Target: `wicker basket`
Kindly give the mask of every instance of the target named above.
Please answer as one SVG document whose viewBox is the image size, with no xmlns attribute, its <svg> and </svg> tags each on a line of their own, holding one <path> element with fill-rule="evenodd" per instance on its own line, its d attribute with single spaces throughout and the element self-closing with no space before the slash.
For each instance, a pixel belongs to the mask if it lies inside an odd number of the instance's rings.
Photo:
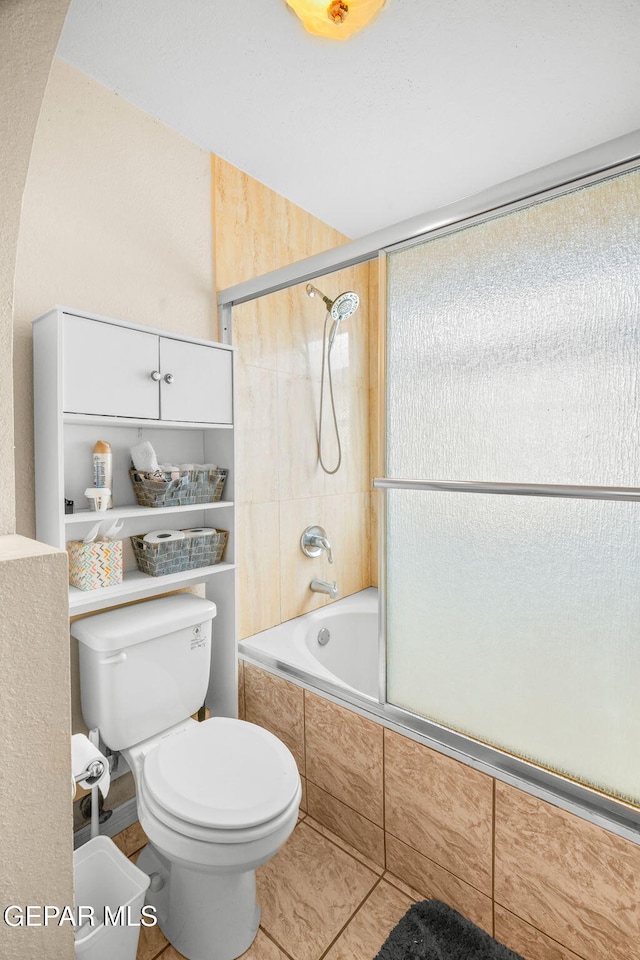
<svg viewBox="0 0 640 960">
<path fill-rule="evenodd" d="M 129 472 L 138 503 L 144 507 L 156 507 L 177 506 L 216 502 L 221 500 L 224 484 L 228 475 L 228 470 L 221 468 L 209 470 L 197 470 L 185 471 L 176 479 L 171 479 L 171 473 L 165 473 L 163 479 L 143 473 L 131 468 Z"/>
<path fill-rule="evenodd" d="M 169 540 L 162 543 L 152 543 L 144 540 L 143 536 L 131 536 L 131 542 L 138 567 L 142 572 L 151 576 L 160 576 L 187 571 L 220 563 L 228 538 L 228 531 L 218 531 L 214 533 L 188 536 L 181 540 Z"/>
</svg>

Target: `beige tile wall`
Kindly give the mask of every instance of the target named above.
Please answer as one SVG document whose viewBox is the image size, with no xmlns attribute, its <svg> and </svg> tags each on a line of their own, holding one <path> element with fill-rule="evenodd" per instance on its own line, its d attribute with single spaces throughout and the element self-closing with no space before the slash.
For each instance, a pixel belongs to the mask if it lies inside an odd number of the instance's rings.
<svg viewBox="0 0 640 960">
<path fill-rule="evenodd" d="M 334 390 L 343 451 L 342 469 L 331 477 L 323 472 L 317 460 L 317 441 L 324 307 L 318 299 L 309 299 L 303 284 L 233 309 L 233 342 L 238 346 L 237 421 L 238 431 L 237 478 L 239 569 L 239 637 L 243 638 L 330 602 L 326 595 L 311 593 L 308 583 L 315 578 L 337 582 L 341 597 L 370 586 L 370 355 L 369 264 L 332 274 L 317 285 L 333 296 L 346 289 L 355 289 L 362 299 L 358 312 L 342 327 L 333 352 Z M 212 158 L 214 239 L 216 283 L 218 290 L 341 244 L 348 239 L 216 156 Z M 313 522 L 325 526 L 334 551 L 334 563 L 329 565 L 325 554 L 315 560 L 303 556 L 299 543 L 304 528 Z M 335 462 L 336 451 L 326 419 L 327 461 Z"/>
<path fill-rule="evenodd" d="M 640 952 L 640 847 L 471 768 L 281 678 L 245 663 L 242 693 L 247 719 L 265 726 L 291 744 L 306 785 L 305 811 L 316 821 L 423 896 L 444 900 L 528 960 L 636 960 Z"/>
</svg>

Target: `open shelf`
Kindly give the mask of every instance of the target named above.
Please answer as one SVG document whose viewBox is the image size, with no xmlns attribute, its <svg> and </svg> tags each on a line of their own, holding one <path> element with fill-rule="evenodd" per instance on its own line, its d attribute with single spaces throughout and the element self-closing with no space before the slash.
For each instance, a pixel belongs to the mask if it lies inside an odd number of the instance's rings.
<svg viewBox="0 0 640 960">
<path fill-rule="evenodd" d="M 202 510 L 206 511 L 234 506 L 234 502 L 221 500 L 216 502 L 154 508 L 131 505 L 111 508 L 106 511 L 82 510 L 64 516 L 64 522 L 66 526 L 112 519 L 112 520 L 144 517 L 159 516 L 170 514 L 188 513 Z"/>
<path fill-rule="evenodd" d="M 202 567 L 187 571 L 156 577 L 152 577 L 137 570 L 126 572 L 122 583 L 109 587 L 88 591 L 84 591 L 69 586 L 69 611 L 71 616 L 94 611 L 125 602 L 164 593 L 175 588 L 203 581 L 212 575 L 235 569 L 235 564 L 222 562 L 211 566 Z"/>
</svg>

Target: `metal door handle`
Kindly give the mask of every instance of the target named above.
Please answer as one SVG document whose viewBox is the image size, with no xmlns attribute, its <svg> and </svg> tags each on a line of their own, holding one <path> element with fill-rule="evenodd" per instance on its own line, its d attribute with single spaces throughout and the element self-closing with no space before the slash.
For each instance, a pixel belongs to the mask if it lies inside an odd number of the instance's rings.
<svg viewBox="0 0 640 960">
<path fill-rule="evenodd" d="M 153 381 L 156 382 L 160 381 L 162 378 L 161 372 L 157 370 L 155 370 L 151 372 L 150 376 Z"/>
<path fill-rule="evenodd" d="M 164 381 L 168 384 L 172 384 L 174 381 L 174 375 L 170 373 L 168 373 L 164 375 Z"/>
</svg>

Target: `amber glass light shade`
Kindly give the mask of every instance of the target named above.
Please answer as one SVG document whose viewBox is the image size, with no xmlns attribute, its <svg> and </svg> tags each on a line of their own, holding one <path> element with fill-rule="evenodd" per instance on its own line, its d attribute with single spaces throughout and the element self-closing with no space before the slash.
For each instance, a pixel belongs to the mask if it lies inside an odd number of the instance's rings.
<svg viewBox="0 0 640 960">
<path fill-rule="evenodd" d="M 387 0 L 286 0 L 287 4 L 293 9 L 309 32 L 324 37 L 334 39 L 347 39 L 374 20 Z"/>
</svg>

